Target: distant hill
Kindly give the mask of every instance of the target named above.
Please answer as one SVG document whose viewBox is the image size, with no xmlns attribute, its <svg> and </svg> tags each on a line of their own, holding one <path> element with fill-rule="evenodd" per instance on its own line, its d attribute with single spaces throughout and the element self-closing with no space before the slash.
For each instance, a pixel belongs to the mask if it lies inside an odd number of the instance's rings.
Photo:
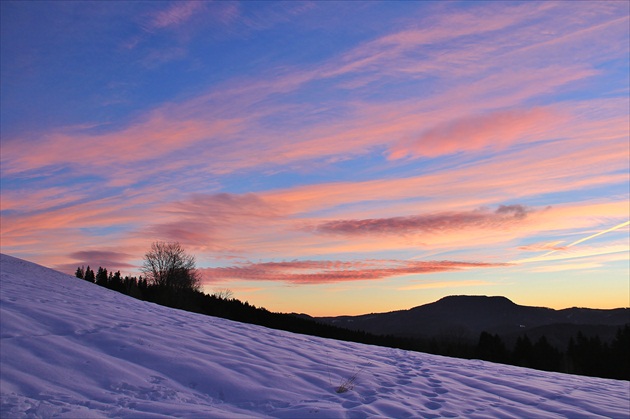
<svg viewBox="0 0 630 419">
<path fill-rule="evenodd" d="M 506 337 L 509 341 L 526 332 L 536 336 L 547 333 L 557 345 L 564 345 L 570 336 L 582 330 L 589 335 L 601 333 L 602 338 L 612 338 L 618 326 L 630 323 L 630 308 L 607 309 L 571 308 L 560 310 L 541 307 L 521 306 L 504 297 L 498 296 L 449 296 L 432 303 L 405 310 L 355 316 L 317 317 L 318 321 L 352 329 L 371 333 L 416 338 L 448 337 L 457 339 L 474 340 L 484 331 Z"/>
</svg>

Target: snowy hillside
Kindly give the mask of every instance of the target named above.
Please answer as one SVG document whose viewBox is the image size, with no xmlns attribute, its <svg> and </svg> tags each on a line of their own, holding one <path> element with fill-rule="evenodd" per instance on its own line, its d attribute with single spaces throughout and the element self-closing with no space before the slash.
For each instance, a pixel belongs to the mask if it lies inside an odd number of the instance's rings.
<svg viewBox="0 0 630 419">
<path fill-rule="evenodd" d="M 469 361 L 299 335 L 175 310 L 140 301 L 34 264 L 2 255 L 0 292 L 1 382 L 1 418 L 46 417 L 123 417 L 144 418 L 175 417 L 277 417 L 281 418 L 440 417 L 628 417 L 630 382 L 549 373 L 477 361 Z M 357 375 L 352 389 L 338 394 L 335 389 L 345 380 Z"/>
</svg>

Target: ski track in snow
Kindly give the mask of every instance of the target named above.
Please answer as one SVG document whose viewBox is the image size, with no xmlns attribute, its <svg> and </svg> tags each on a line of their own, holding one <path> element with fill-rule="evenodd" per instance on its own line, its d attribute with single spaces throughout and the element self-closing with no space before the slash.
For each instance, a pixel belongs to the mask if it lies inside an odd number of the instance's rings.
<svg viewBox="0 0 630 419">
<path fill-rule="evenodd" d="M 630 417 L 630 382 L 545 372 L 474 360 L 464 360 L 307 336 L 175 310 L 138 300 L 25 261 L 2 254 L 0 288 L 0 418 L 98 418 L 105 417 L 138 418 L 202 417 L 347 418 L 383 417 L 388 418 L 560 418 Z M 355 387 L 344 393 L 336 393 L 337 386 L 356 374 Z"/>
</svg>

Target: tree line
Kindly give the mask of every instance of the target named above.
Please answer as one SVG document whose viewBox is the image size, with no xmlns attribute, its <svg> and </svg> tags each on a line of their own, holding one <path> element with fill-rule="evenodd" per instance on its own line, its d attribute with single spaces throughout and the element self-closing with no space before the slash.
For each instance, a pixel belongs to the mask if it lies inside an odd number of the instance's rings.
<svg viewBox="0 0 630 419">
<path fill-rule="evenodd" d="M 599 377 L 630 380 L 630 323 L 618 328 L 614 339 L 609 343 L 601 340 L 599 336 L 586 336 L 581 332 L 570 338 L 567 348 L 563 350 L 550 344 L 545 336 L 541 336 L 537 341 L 532 342 L 526 334 L 518 337 L 512 350 L 508 349 L 501 339 L 499 335 L 482 332 L 476 348 L 476 357 L 480 359 L 536 369 Z"/>
<path fill-rule="evenodd" d="M 233 298 L 231 291 L 225 290 L 212 294 L 203 293 L 200 289 L 200 276 L 196 270 L 194 257 L 188 255 L 178 243 L 155 242 L 145 256 L 142 269 L 143 277 L 122 276 L 120 271 L 112 272 L 100 266 L 95 273 L 90 267 L 78 267 L 75 275 L 79 278 L 122 293 L 138 299 L 193 312 L 304 334 L 468 359 L 477 359 L 543 370 L 618 379 L 630 380 L 630 324 L 619 328 L 613 342 L 603 342 L 598 336 L 586 336 L 579 331 L 569 342 L 567 348 L 558 348 L 550 344 L 544 335 L 533 343 L 526 334 L 518 337 L 513 348 L 508 348 L 499 335 L 482 332 L 476 343 L 445 338 L 406 338 L 389 335 L 373 335 L 369 333 L 347 329 L 291 314 L 275 313 Z"/>
</svg>

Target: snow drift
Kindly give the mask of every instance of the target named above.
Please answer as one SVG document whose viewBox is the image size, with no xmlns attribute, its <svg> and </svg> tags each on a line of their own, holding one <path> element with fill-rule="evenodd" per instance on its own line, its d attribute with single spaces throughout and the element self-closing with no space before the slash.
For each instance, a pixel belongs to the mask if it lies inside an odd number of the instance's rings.
<svg viewBox="0 0 630 419">
<path fill-rule="evenodd" d="M 140 301 L 81 280 L 10 256 L 2 255 L 0 281 L 0 385 L 2 418 L 56 417 L 81 418 L 114 417 L 152 418 L 169 417 L 275 417 L 279 418 L 444 417 L 537 417 L 629 417 L 630 382 L 551 373 L 473 360 L 463 360 L 294 334 L 171 309 Z M 344 381 L 348 390 L 338 394 L 337 389 Z"/>
</svg>

